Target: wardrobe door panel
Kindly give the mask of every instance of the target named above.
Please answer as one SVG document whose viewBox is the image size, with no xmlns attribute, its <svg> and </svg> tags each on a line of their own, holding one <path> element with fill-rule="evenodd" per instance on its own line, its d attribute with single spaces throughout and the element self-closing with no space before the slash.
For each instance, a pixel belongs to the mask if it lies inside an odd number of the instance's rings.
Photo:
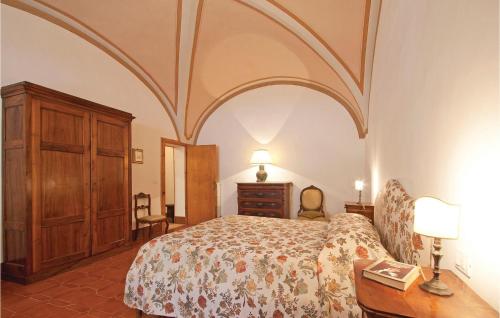
<svg viewBox="0 0 500 318">
<path fill-rule="evenodd" d="M 100 155 L 97 164 L 97 170 L 100 177 L 98 185 L 98 192 L 101 196 L 102 200 L 98 200 L 98 211 L 102 214 L 106 211 L 112 211 L 117 210 L 122 212 L 125 208 L 124 194 L 123 187 L 124 182 L 123 159 L 124 158 L 115 156 Z"/>
<path fill-rule="evenodd" d="M 114 216 L 109 214 L 108 216 L 100 218 L 97 224 L 97 231 L 98 242 L 99 246 L 107 246 L 112 245 L 116 242 L 120 242 L 124 240 L 124 234 L 125 228 L 124 215 L 118 215 Z"/>
<path fill-rule="evenodd" d="M 92 134 L 93 138 L 92 155 L 93 162 L 92 171 L 93 184 L 92 195 L 92 224 L 93 228 L 92 253 L 97 254 L 123 244 L 129 240 L 129 220 L 130 216 L 129 197 L 129 123 L 114 118 L 99 114 L 93 114 L 92 125 Z"/>
<path fill-rule="evenodd" d="M 98 146 L 100 150 L 116 151 L 123 154 L 126 146 L 121 140 L 123 139 L 124 135 L 124 128 L 123 123 L 119 122 L 111 123 L 100 120 L 97 127 L 98 131 L 97 133 L 98 141 L 97 139 Z"/>
<path fill-rule="evenodd" d="M 41 150 L 41 167 L 42 185 L 41 189 L 42 203 L 41 207 L 42 211 L 42 222 L 58 218 L 77 217 L 83 220 L 85 216 L 84 188 L 83 186 L 88 167 L 83 167 L 83 158 L 82 154 L 47 150 Z"/>
<path fill-rule="evenodd" d="M 47 267 L 61 264 L 84 257 L 87 253 L 82 250 L 82 246 L 88 245 L 88 236 L 84 235 L 80 220 L 74 222 L 69 222 L 65 224 L 61 222 L 47 227 L 42 227 L 41 233 L 43 242 L 52 242 L 55 244 L 43 244 L 42 251 L 42 255 L 43 265 Z M 86 238 L 87 242 L 83 242 Z"/>
<path fill-rule="evenodd" d="M 39 189 L 36 193 L 35 203 L 37 208 L 34 219 L 41 227 L 35 227 L 35 244 L 38 237 L 41 245 L 35 249 L 36 254 L 36 264 L 43 268 L 61 264 L 88 256 L 90 251 L 90 114 L 80 109 L 66 105 L 40 100 L 34 110 L 34 117 L 37 122 L 34 126 L 35 131 L 39 129 L 39 134 L 35 134 L 36 152 L 34 159 L 35 167 L 34 171 Z"/>
<path fill-rule="evenodd" d="M 41 113 L 42 129 L 42 136 L 41 137 L 43 142 L 82 146 L 84 145 L 83 133 L 83 124 L 84 118 L 74 113 L 66 113 L 62 111 L 53 110 L 53 109 L 44 108 Z"/>
</svg>

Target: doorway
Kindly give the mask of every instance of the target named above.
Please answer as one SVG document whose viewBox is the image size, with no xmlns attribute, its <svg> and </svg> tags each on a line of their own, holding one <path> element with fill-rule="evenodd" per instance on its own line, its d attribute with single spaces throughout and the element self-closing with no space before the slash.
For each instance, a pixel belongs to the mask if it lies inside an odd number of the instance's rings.
<svg viewBox="0 0 500 318">
<path fill-rule="evenodd" d="M 161 207 L 162 211 L 167 217 L 169 223 L 172 230 L 186 225 L 185 196 L 186 191 L 185 184 L 185 154 L 186 152 L 185 145 L 177 141 L 161 138 L 161 145 Z"/>
<path fill-rule="evenodd" d="M 181 228 L 190 225 L 195 225 L 217 217 L 218 197 L 217 185 L 218 181 L 218 153 L 215 145 L 188 145 L 178 141 L 161 138 L 161 210 L 169 219 L 171 229 Z"/>
</svg>

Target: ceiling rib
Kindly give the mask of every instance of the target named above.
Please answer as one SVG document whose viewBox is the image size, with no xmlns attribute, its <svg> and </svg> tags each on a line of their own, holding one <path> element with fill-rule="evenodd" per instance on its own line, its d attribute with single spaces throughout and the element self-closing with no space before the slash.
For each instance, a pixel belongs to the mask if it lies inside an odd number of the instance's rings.
<svg viewBox="0 0 500 318">
<path fill-rule="evenodd" d="M 180 38 L 182 22 L 182 0 L 177 0 L 177 12 L 176 17 L 177 21 L 176 29 L 177 27 L 176 34 L 176 50 L 175 73 L 175 94 L 173 108 L 175 113 L 177 113 L 178 107 L 179 84 L 179 65 L 180 43 Z"/>
<path fill-rule="evenodd" d="M 179 55 L 177 79 L 179 84 L 178 87 L 178 97 L 177 106 L 178 108 L 176 120 L 180 131 L 184 131 L 184 119 L 186 115 L 186 107 L 188 98 L 192 64 L 192 58 L 196 40 L 198 24 L 197 20 L 200 13 L 201 7 L 200 1 L 186 1 L 182 7 L 181 14 L 181 20 L 179 40 Z M 187 143 L 189 142 L 183 133 L 180 140 Z"/>
<path fill-rule="evenodd" d="M 190 52 L 189 67 L 189 74 L 187 84 L 186 101 L 184 109 L 183 127 L 184 134 L 183 132 L 183 137 L 190 141 L 192 136 L 188 136 L 187 129 L 187 122 L 189 107 L 190 98 L 193 67 L 194 61 L 196 54 L 196 50 L 198 38 L 199 30 L 203 8 L 204 0 L 198 0 L 196 15 L 195 19 L 193 36 L 192 45 Z"/>
</svg>

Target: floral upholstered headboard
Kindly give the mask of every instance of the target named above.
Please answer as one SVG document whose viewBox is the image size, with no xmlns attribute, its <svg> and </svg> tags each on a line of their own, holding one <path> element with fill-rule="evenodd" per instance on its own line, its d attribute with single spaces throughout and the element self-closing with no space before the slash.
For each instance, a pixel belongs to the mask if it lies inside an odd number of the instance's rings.
<svg viewBox="0 0 500 318">
<path fill-rule="evenodd" d="M 398 180 L 392 179 L 387 182 L 384 188 L 378 195 L 375 204 L 375 211 L 374 216 L 375 226 L 380 236 L 383 245 L 396 260 L 410 264 L 429 265 L 429 239 L 413 232 L 414 210 L 415 199 L 409 196 Z"/>
</svg>

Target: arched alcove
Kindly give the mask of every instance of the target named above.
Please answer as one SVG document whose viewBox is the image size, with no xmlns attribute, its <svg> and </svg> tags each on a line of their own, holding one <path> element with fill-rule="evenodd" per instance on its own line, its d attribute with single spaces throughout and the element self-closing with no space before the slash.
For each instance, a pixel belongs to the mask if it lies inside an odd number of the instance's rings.
<svg viewBox="0 0 500 318">
<path fill-rule="evenodd" d="M 290 181 L 294 183 L 291 216 L 296 216 L 300 189 L 313 184 L 323 189 L 326 197 L 326 208 L 330 214 L 342 212 L 344 200 L 353 200 L 357 197 L 353 187 L 354 180 L 364 176 L 364 161 L 365 141 L 359 137 L 351 116 L 341 104 L 326 94 L 303 86 L 277 84 L 248 90 L 227 100 L 210 115 L 199 132 L 198 144 L 218 144 L 219 151 L 222 215 L 235 214 L 237 210 L 236 182 L 255 181 L 255 174 L 257 167 L 252 167 L 249 163 L 253 150 L 261 148 L 268 149 L 273 157 L 273 165 L 266 168 L 270 181 Z"/>
<path fill-rule="evenodd" d="M 209 116 L 221 106 L 231 99 L 248 91 L 267 86 L 284 85 L 290 85 L 304 87 L 319 92 L 328 96 L 335 100 L 337 104 L 345 108 L 355 125 L 359 138 L 364 138 L 366 134 L 366 130 L 362 113 L 358 105 L 352 104 L 334 89 L 320 83 L 305 79 L 288 77 L 272 77 L 249 82 L 238 86 L 232 89 L 220 96 L 209 106 L 195 124 L 194 143 L 196 143 L 199 133 Z"/>
</svg>

